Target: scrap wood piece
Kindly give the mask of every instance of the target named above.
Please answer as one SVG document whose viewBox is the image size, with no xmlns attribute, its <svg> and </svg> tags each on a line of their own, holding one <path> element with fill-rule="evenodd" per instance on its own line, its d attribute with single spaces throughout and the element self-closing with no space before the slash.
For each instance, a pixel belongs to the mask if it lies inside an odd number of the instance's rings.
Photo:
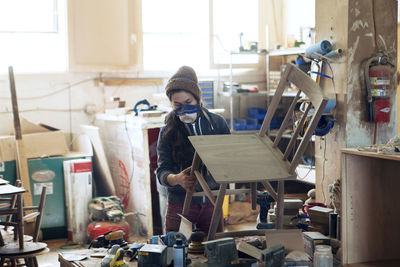
<svg viewBox="0 0 400 267">
<path fill-rule="evenodd" d="M 14 125 L 16 144 L 16 161 L 18 169 L 17 174 L 22 181 L 22 185 L 27 191 L 23 196 L 24 204 L 28 206 L 32 206 L 32 197 L 30 183 L 28 168 L 27 159 L 25 152 L 24 144 L 22 136 L 21 127 L 18 108 L 17 98 L 15 84 L 14 75 L 12 66 L 9 66 L 9 78 L 11 95 L 13 114 Z"/>
<path fill-rule="evenodd" d="M 99 128 L 95 126 L 85 125 L 80 126 L 82 132 L 88 136 L 93 146 L 94 152 L 94 166 L 98 168 L 100 172 L 99 180 L 96 183 L 96 185 L 101 184 L 101 187 L 97 186 L 96 190 L 98 191 L 98 194 L 105 196 L 116 195 L 116 192 L 112 177 L 107 160 L 102 142 L 100 136 L 99 132 Z"/>
<path fill-rule="evenodd" d="M 237 250 L 242 252 L 248 255 L 261 261 L 262 259 L 262 250 L 255 247 L 247 243 L 247 242 L 242 241 L 237 244 Z"/>
<path fill-rule="evenodd" d="M 281 245 L 285 247 L 285 251 L 288 253 L 292 251 L 304 251 L 304 241 L 302 231 L 299 229 L 288 229 L 284 230 L 267 230 L 266 233 L 266 238 L 267 246 L 270 247 L 276 245 Z"/>
</svg>

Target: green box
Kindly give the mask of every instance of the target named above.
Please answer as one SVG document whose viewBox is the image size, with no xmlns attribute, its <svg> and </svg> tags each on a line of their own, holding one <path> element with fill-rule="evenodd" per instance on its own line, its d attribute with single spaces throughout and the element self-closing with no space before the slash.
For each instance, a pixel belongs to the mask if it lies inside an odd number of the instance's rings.
<svg viewBox="0 0 400 267">
<path fill-rule="evenodd" d="M 58 238 L 67 238 L 67 220 L 65 204 L 64 174 L 63 169 L 63 161 L 67 160 L 76 159 L 89 158 L 84 156 L 79 157 L 60 157 L 37 159 L 28 159 L 28 165 L 33 205 L 37 205 L 39 203 L 42 186 L 46 185 L 47 189 L 46 198 L 43 217 L 42 216 L 41 228 L 44 240 Z M 0 176 L 14 185 L 16 176 L 16 165 L 15 161 L 0 162 Z"/>
</svg>

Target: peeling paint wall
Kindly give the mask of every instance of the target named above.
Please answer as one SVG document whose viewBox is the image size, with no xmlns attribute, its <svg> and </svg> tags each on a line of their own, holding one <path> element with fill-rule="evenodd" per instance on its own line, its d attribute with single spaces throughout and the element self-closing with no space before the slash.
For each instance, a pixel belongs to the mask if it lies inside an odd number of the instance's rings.
<svg viewBox="0 0 400 267">
<path fill-rule="evenodd" d="M 361 80 L 363 79 L 362 62 L 376 53 L 378 48 L 382 47 L 392 60 L 396 63 L 397 55 L 397 1 L 393 0 L 379 0 L 361 1 L 349 0 L 348 43 L 348 51 L 347 102 L 348 107 L 346 129 L 346 143 L 347 147 L 367 146 L 373 144 L 374 138 L 374 123 L 366 121 L 367 112 L 366 107 L 366 92 Z M 390 91 L 392 111 L 390 123 L 378 123 L 377 128 L 376 143 L 385 143 L 396 134 L 397 117 L 396 98 L 396 86 Z M 393 68 L 393 75 L 391 81 L 392 86 L 396 84 L 396 68 Z"/>
</svg>

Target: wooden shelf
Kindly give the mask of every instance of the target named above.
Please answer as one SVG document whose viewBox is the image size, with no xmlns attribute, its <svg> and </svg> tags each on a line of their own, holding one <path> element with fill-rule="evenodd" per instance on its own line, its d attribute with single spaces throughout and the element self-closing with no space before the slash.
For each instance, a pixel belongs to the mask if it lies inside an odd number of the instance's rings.
<svg viewBox="0 0 400 267">
<path fill-rule="evenodd" d="M 271 56 L 286 56 L 291 55 L 304 54 L 305 52 L 305 48 L 290 48 L 286 49 L 277 49 L 268 51 L 268 55 Z"/>
</svg>

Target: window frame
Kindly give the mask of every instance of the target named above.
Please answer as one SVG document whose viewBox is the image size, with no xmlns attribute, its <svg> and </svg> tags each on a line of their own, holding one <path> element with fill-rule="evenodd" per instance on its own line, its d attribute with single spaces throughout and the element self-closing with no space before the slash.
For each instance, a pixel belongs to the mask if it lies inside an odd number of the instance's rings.
<svg viewBox="0 0 400 267">
<path fill-rule="evenodd" d="M 209 66 L 210 70 L 219 69 L 229 69 L 232 64 L 232 69 L 242 69 L 247 68 L 251 69 L 260 67 L 262 64 L 262 60 L 260 60 L 260 54 L 255 53 L 252 55 L 258 56 L 258 63 L 234 63 L 233 57 L 241 55 L 238 53 L 232 54 L 230 55 L 232 63 L 215 63 L 214 42 L 215 35 L 214 32 L 214 0 L 209 0 L 209 52 L 210 50 L 209 59 Z M 259 14 L 257 14 L 258 18 L 258 27 L 260 26 L 260 19 Z M 260 45 L 260 32 L 258 28 L 259 43 Z M 260 8 L 260 1 L 257 1 L 258 9 Z"/>
</svg>

